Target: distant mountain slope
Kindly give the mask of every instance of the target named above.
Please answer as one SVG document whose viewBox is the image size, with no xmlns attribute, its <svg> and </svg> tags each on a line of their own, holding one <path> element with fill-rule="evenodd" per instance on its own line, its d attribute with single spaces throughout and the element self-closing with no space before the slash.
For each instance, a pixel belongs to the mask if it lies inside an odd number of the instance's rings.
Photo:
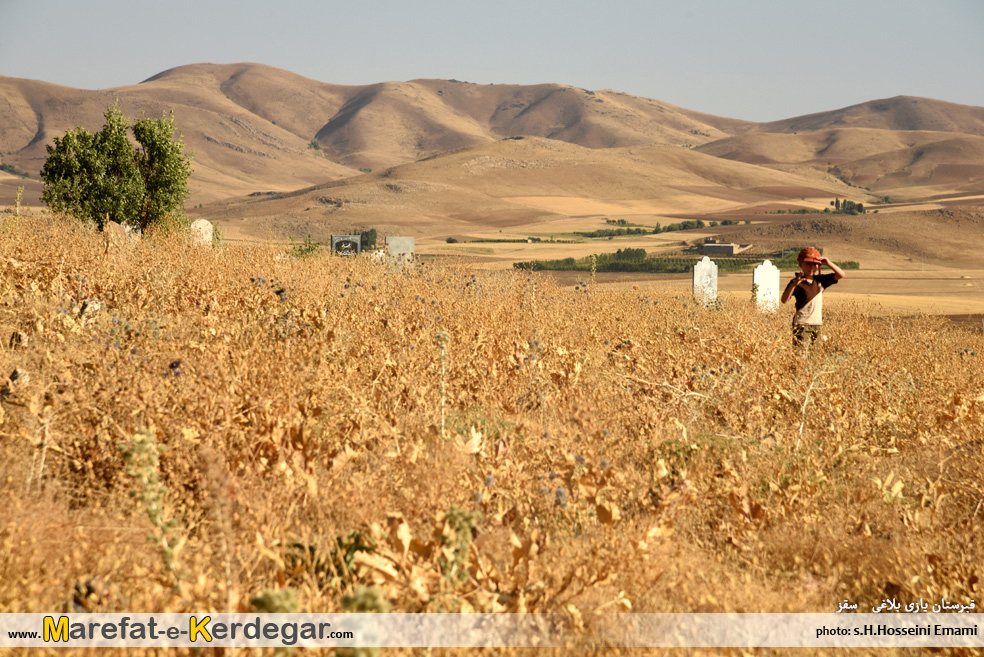
<svg viewBox="0 0 984 657">
<path fill-rule="evenodd" d="M 709 143 L 697 148 L 701 152 L 718 157 L 807 175 L 812 170 L 818 175 L 832 175 L 855 186 L 867 188 L 874 192 L 913 187 L 939 186 L 970 191 L 984 189 L 984 137 L 948 132 L 918 131 L 896 131 L 884 129 L 845 128 L 802 132 L 796 134 L 751 132 Z"/>
<path fill-rule="evenodd" d="M 186 85 L 218 94 L 254 115 L 309 141 L 323 125 L 325 114 L 337 112 L 347 98 L 360 88 L 319 82 L 284 70 L 257 64 L 242 64 L 228 65 L 199 64 L 175 68 L 161 73 L 142 83 L 139 87 L 148 87 L 152 83 L 167 83 L 173 88 Z"/>
<path fill-rule="evenodd" d="M 195 152 L 191 205 L 259 192 L 284 192 L 358 175 L 359 170 L 378 170 L 516 136 L 537 137 L 593 149 L 613 149 L 624 158 L 625 148 L 655 145 L 685 151 L 692 148 L 725 161 L 763 166 L 812 180 L 811 187 L 827 188 L 832 179 L 877 191 L 924 186 L 950 190 L 977 189 L 982 182 L 984 109 L 920 98 L 900 97 L 764 124 L 717 117 L 612 90 L 592 91 L 559 84 L 521 85 L 482 85 L 452 80 L 419 80 L 351 86 L 327 84 L 269 66 L 246 64 L 196 64 L 169 69 L 135 85 L 96 91 L 77 90 L 41 82 L 0 76 L 0 150 L 4 163 L 36 175 L 45 159 L 45 146 L 78 124 L 95 131 L 102 125 L 104 110 L 118 100 L 128 117 L 155 116 L 172 109 L 188 150 Z M 0 181 L 0 198 L 13 194 L 9 183 Z M 516 178 L 514 184 L 528 188 L 524 178 Z M 617 167 L 618 157 L 607 161 Z"/>
<path fill-rule="evenodd" d="M 222 222 L 244 222 L 243 227 L 271 226 L 274 233 L 322 238 L 331 233 L 366 226 L 424 236 L 459 231 L 478 231 L 517 225 L 535 225 L 565 217 L 609 216 L 632 217 L 651 226 L 654 222 L 673 223 L 667 216 L 676 213 L 715 211 L 760 204 L 798 202 L 803 197 L 826 200 L 851 195 L 852 189 L 832 177 L 822 180 L 725 160 L 678 147 L 653 145 L 613 149 L 594 149 L 543 138 L 510 138 L 457 150 L 366 175 L 265 198 L 245 199 L 210 214 L 210 218 Z"/>
<path fill-rule="evenodd" d="M 834 172 L 838 177 L 867 188 L 874 192 L 917 187 L 924 188 L 939 188 L 970 193 L 984 193 L 984 137 L 952 135 L 946 138 L 875 154 L 839 165 Z"/>
<path fill-rule="evenodd" d="M 378 168 L 403 163 L 451 150 L 515 135 L 541 136 L 599 149 L 643 144 L 698 145 L 754 124 L 716 117 L 613 91 L 594 92 L 562 85 L 481 85 L 447 80 L 420 80 L 357 86 L 331 85 L 259 64 L 197 64 L 166 70 L 137 85 L 97 91 L 76 90 L 36 81 L 0 77 L 0 148 L 15 165 L 30 172 L 39 171 L 45 155 L 45 145 L 79 124 L 93 131 L 101 125 L 103 111 L 118 98 L 127 115 L 156 115 L 172 107 L 189 149 L 197 152 L 193 187 L 198 197 L 213 198 L 250 191 L 277 190 L 352 174 L 354 168 Z"/>
<path fill-rule="evenodd" d="M 904 96 L 898 96 L 893 98 L 870 101 L 841 109 L 813 114 L 772 122 L 759 124 L 752 129 L 757 132 L 777 132 L 782 133 L 812 131 L 836 128 L 870 128 L 883 130 L 951 132 L 984 136 L 984 108 L 956 104 L 932 99 Z"/>
<path fill-rule="evenodd" d="M 901 211 L 852 217 L 838 216 L 821 218 L 811 217 L 792 217 L 779 221 L 750 226 L 739 225 L 727 230 L 727 239 L 742 243 L 754 243 L 760 252 L 818 240 L 828 248 L 837 248 L 838 253 L 849 253 L 851 258 L 867 250 L 885 250 L 905 258 L 974 269 L 980 268 L 980 257 L 976 250 L 967 245 L 984 243 L 984 211 L 978 208 L 948 208 L 928 211 Z"/>
<path fill-rule="evenodd" d="M 247 110 L 225 96 L 217 82 L 223 75 L 208 75 L 220 67 L 186 67 L 191 75 L 161 75 L 139 85 L 96 91 L 75 90 L 40 82 L 0 77 L 0 151 L 5 152 L 4 161 L 37 176 L 46 158 L 46 146 L 78 125 L 94 131 L 101 128 L 107 108 L 117 102 L 128 117 L 157 116 L 173 108 L 177 127 L 189 152 L 194 152 L 191 204 L 261 190 L 286 190 L 354 174 L 353 170 L 331 161 L 309 147 L 310 141 Z"/>
<path fill-rule="evenodd" d="M 361 88 L 322 128 L 315 137 L 324 148 L 347 164 L 376 167 L 414 160 L 455 149 L 510 136 L 532 136 L 553 139 L 592 148 L 611 148 L 651 143 L 667 145 L 697 144 L 728 135 L 719 126 L 734 129 L 746 127 L 747 123 L 714 118 L 650 100 L 636 98 L 616 92 L 596 92 L 555 84 L 527 86 L 511 85 L 482 85 L 446 80 L 417 80 L 410 82 L 388 82 Z"/>
</svg>

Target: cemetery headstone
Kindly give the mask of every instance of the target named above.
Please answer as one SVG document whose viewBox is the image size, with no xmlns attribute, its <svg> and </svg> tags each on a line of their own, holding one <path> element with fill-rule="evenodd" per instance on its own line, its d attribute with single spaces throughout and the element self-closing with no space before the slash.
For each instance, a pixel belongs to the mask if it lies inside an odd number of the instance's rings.
<svg viewBox="0 0 984 657">
<path fill-rule="evenodd" d="M 331 251 L 333 255 L 353 256 L 361 253 L 361 236 L 357 234 L 355 235 L 331 235 Z"/>
<path fill-rule="evenodd" d="M 105 224 L 104 231 L 105 246 L 107 253 L 111 245 L 118 247 L 125 245 L 135 245 L 141 238 L 141 234 L 139 230 L 129 225 L 122 225 L 116 222 L 110 221 Z"/>
<path fill-rule="evenodd" d="M 780 271 L 770 260 L 766 260 L 755 268 L 753 274 L 753 295 L 760 310 L 768 312 L 774 312 L 780 306 Z"/>
<path fill-rule="evenodd" d="M 693 276 L 693 292 L 695 298 L 705 304 L 714 303 L 717 299 L 717 289 L 718 267 L 709 257 L 705 256 L 694 265 Z"/>
<path fill-rule="evenodd" d="M 191 223 L 190 230 L 193 244 L 204 246 L 211 246 L 214 238 L 214 227 L 212 223 L 205 219 L 198 219 Z"/>
<path fill-rule="evenodd" d="M 415 238 L 404 236 L 386 236 L 386 245 L 390 255 L 395 258 L 412 258 L 415 253 Z"/>
</svg>

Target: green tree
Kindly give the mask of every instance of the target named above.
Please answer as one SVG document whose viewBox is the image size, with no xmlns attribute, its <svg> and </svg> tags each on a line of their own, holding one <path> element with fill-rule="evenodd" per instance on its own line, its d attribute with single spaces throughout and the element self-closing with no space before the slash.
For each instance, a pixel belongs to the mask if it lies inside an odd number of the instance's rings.
<svg viewBox="0 0 984 657">
<path fill-rule="evenodd" d="M 374 228 L 367 230 L 363 230 L 360 232 L 362 248 L 367 249 L 375 248 L 377 240 L 377 230 Z"/>
<path fill-rule="evenodd" d="M 180 211 L 189 195 L 187 181 L 191 173 L 190 161 L 184 156 L 183 142 L 174 140 L 174 119 L 172 110 L 169 115 L 160 119 L 143 118 L 135 122 L 133 130 L 136 139 L 142 148 L 135 153 L 137 164 L 145 185 L 145 192 L 139 214 L 139 226 L 143 227 L 162 224 L 168 215 Z"/>
<path fill-rule="evenodd" d="M 66 212 L 80 219 L 93 221 L 99 229 L 104 229 L 107 219 L 142 229 L 163 222 L 166 217 L 180 214 L 183 203 L 188 197 L 187 180 L 191 172 L 190 162 L 184 155 L 182 142 L 173 139 L 174 129 L 173 113 L 160 119 L 139 119 L 132 130 L 140 149 L 134 148 L 127 135 L 127 119 L 115 104 L 104 113 L 106 122 L 100 132 L 91 133 L 81 127 L 73 129 L 47 147 L 48 157 L 41 172 L 44 188 L 42 199 L 52 209 Z"/>
</svg>

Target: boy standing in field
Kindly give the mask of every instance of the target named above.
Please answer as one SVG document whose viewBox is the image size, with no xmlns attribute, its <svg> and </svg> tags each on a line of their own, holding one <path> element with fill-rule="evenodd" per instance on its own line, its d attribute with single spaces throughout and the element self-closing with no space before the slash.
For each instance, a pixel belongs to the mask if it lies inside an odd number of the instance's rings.
<svg viewBox="0 0 984 657">
<path fill-rule="evenodd" d="M 781 296 L 781 301 L 784 305 L 792 295 L 795 299 L 795 313 L 793 319 L 793 346 L 811 346 L 820 335 L 822 323 L 822 292 L 845 276 L 845 272 L 823 255 L 816 248 L 804 248 L 798 255 L 798 263 L 801 269 L 787 285 Z M 821 274 L 821 269 L 824 265 L 832 269 L 831 273 Z"/>
</svg>

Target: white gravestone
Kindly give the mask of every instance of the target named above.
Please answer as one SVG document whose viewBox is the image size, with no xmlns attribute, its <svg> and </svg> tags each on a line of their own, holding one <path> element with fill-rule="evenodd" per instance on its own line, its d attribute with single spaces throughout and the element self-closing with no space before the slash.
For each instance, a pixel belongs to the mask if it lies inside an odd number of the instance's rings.
<svg viewBox="0 0 984 657">
<path fill-rule="evenodd" d="M 718 266 L 705 255 L 694 267 L 693 274 L 693 288 L 694 296 L 697 300 L 707 304 L 714 303 L 717 299 L 717 288 Z"/>
<path fill-rule="evenodd" d="M 208 246 L 212 245 L 214 237 L 214 226 L 207 219 L 199 219 L 191 223 L 190 229 L 192 241 L 195 245 Z"/>
<path fill-rule="evenodd" d="M 403 268 L 411 268 L 414 266 L 415 250 L 415 238 L 411 236 L 386 236 L 386 245 L 390 259 L 391 266 L 398 269 Z"/>
<path fill-rule="evenodd" d="M 129 225 L 122 225 L 113 221 L 108 221 L 104 226 L 105 249 L 107 253 L 111 246 L 121 247 L 123 245 L 134 247 L 141 238 L 141 232 L 136 227 Z"/>
<path fill-rule="evenodd" d="M 389 252 L 390 256 L 396 259 L 412 259 L 415 253 L 415 238 L 403 236 L 386 236 L 386 245 Z"/>
<path fill-rule="evenodd" d="M 765 260 L 762 264 L 757 266 L 753 272 L 753 295 L 760 310 L 770 312 L 777 310 L 780 304 L 780 270 L 769 260 Z"/>
</svg>

